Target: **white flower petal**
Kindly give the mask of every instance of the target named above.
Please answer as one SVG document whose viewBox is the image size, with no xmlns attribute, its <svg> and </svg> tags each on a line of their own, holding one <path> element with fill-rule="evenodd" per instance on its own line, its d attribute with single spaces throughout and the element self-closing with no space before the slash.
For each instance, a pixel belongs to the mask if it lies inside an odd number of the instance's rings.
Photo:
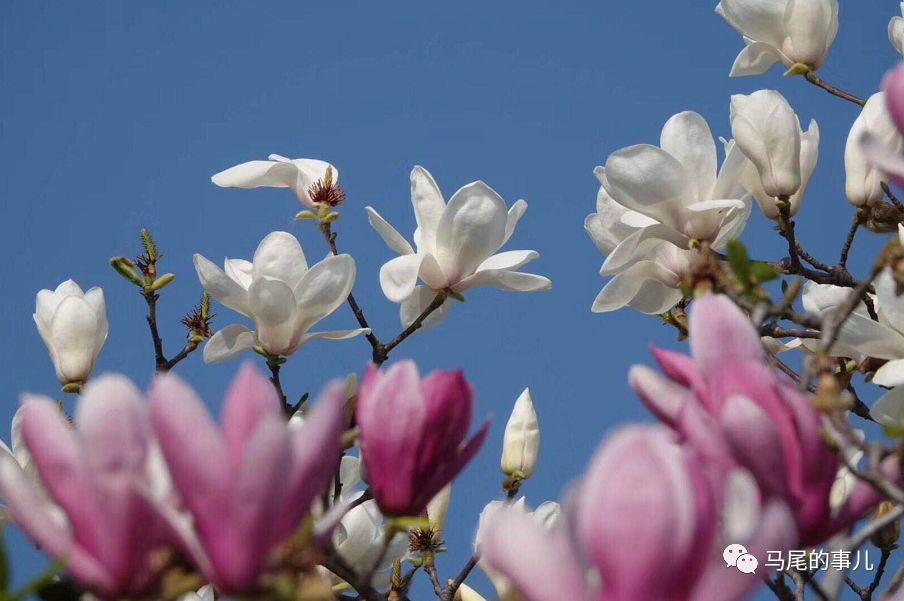
<svg viewBox="0 0 904 601">
<path fill-rule="evenodd" d="M 426 309 L 433 301 L 436 296 L 436 291 L 426 286 L 417 286 L 413 294 L 412 294 L 400 304 L 400 321 L 403 328 L 410 326 Z M 452 303 L 447 301 L 429 315 L 422 324 L 421 331 L 435 327 L 444 321 L 448 316 Z"/>
<path fill-rule="evenodd" d="M 293 291 L 302 319 L 301 329 L 306 330 L 334 311 L 346 301 L 354 285 L 356 274 L 356 266 L 353 258 L 346 254 L 327 257 L 313 266 L 304 275 Z"/>
<path fill-rule="evenodd" d="M 255 252 L 253 259 L 252 276 L 254 280 L 264 277 L 282 281 L 291 289 L 295 288 L 308 269 L 306 259 L 300 244 L 294 236 L 286 232 L 277 231 L 269 234 L 262 240 Z"/>
<path fill-rule="evenodd" d="M 480 271 L 464 279 L 458 284 L 453 287 L 457 292 L 462 292 L 479 285 L 484 285 L 507 291 L 527 292 L 549 290 L 552 286 L 551 281 L 546 277 L 528 273 L 499 269 L 497 270 L 486 270 Z"/>
<path fill-rule="evenodd" d="M 509 240 L 513 233 L 518 222 L 527 210 L 528 206 L 527 202 L 522 199 L 518 199 L 508 211 L 505 230 L 505 234 L 501 246 L 505 244 Z"/>
<path fill-rule="evenodd" d="M 771 0 L 722 0 L 716 10 L 731 26 L 744 36 L 757 41 L 769 43 L 776 47 L 780 47 L 784 37 L 784 19 L 786 2 Z"/>
<path fill-rule="evenodd" d="M 400 303 L 410 296 L 414 291 L 421 265 L 424 259 L 424 255 L 418 254 L 407 254 L 395 258 L 383 265 L 380 270 L 379 276 L 382 289 L 384 294 L 391 302 Z"/>
<path fill-rule="evenodd" d="M 224 270 L 227 276 L 238 284 L 247 291 L 252 281 L 253 266 L 251 262 L 240 259 L 226 259 L 224 263 Z"/>
<path fill-rule="evenodd" d="M 215 333 L 205 345 L 203 352 L 204 363 L 217 363 L 225 361 L 254 346 L 256 342 L 255 334 L 242 325 L 234 324 L 225 327 Z"/>
<path fill-rule="evenodd" d="M 499 253 L 490 257 L 478 266 L 477 271 L 505 269 L 503 270 L 516 270 L 529 262 L 538 258 L 540 253 L 532 250 L 514 250 Z"/>
<path fill-rule="evenodd" d="M 904 385 L 904 358 L 901 359 L 891 360 L 878 369 L 872 378 L 872 382 L 877 385 L 887 387 L 895 387 Z"/>
<path fill-rule="evenodd" d="M 382 238 L 389 248 L 401 255 L 409 254 L 413 254 L 414 250 L 408 242 L 402 235 L 370 206 L 365 207 L 368 217 L 368 221 L 371 226 Z"/>
<path fill-rule="evenodd" d="M 297 169 L 292 165 L 280 162 L 258 160 L 243 163 L 218 173 L 211 177 L 212 182 L 220 187 L 250 188 L 267 187 L 285 188 L 293 186 L 296 180 Z"/>
<path fill-rule="evenodd" d="M 303 332 L 300 328 L 299 312 L 292 289 L 284 281 L 266 278 L 254 280 L 248 292 L 249 306 L 254 318 L 257 338 L 261 346 L 272 355 L 290 355 L 298 348 L 298 340 Z"/>
<path fill-rule="evenodd" d="M 697 112 L 685 111 L 675 115 L 668 120 L 661 131 L 660 147 L 680 162 L 683 166 L 688 179 L 690 197 L 696 200 L 710 199 L 716 181 L 717 161 L 715 142 L 708 124 Z"/>
<path fill-rule="evenodd" d="M 874 402 L 870 410 L 870 416 L 880 424 L 897 428 L 901 428 L 904 423 L 904 387 L 896 387 L 887 392 Z"/>
<path fill-rule="evenodd" d="M 642 313 L 651 314 L 661 313 L 672 308 L 682 297 L 681 292 L 673 287 L 679 279 L 677 275 L 658 264 L 651 261 L 640 261 L 610 280 L 595 299 L 591 309 L 595 313 L 613 311 L 628 305 Z"/>
<path fill-rule="evenodd" d="M 371 330 L 368 328 L 359 328 L 357 329 L 314 332 L 308 332 L 303 335 L 298 346 L 299 347 L 314 339 L 341 340 L 349 339 L 364 334 L 368 334 Z"/>
<path fill-rule="evenodd" d="M 662 245 L 664 240 L 680 248 L 686 248 L 688 242 L 687 238 L 669 226 L 662 224 L 658 224 L 638 230 L 626 238 L 609 254 L 600 271 L 600 275 L 610 275 L 623 271 L 639 261 L 651 259 Z"/>
<path fill-rule="evenodd" d="M 415 240 L 419 252 L 434 254 L 436 249 L 436 233 L 446 206 L 441 193 L 431 174 L 424 168 L 420 166 L 414 166 L 410 176 L 412 202 L 415 214 L 418 230 Z"/>
<path fill-rule="evenodd" d="M 773 65 L 777 62 L 782 62 L 784 58 L 777 48 L 769 44 L 760 42 L 752 42 L 743 49 L 737 56 L 732 66 L 730 73 L 730 77 L 737 77 L 757 75 L 764 73 Z"/>
<path fill-rule="evenodd" d="M 250 316 L 247 298 L 247 291 L 213 263 L 200 254 L 195 254 L 193 258 L 196 271 L 203 289 L 212 297 L 225 306 L 245 315 Z"/>
<path fill-rule="evenodd" d="M 453 195 L 442 215 L 437 228 L 436 244 L 437 252 L 435 256 L 443 272 L 450 282 L 456 282 L 474 272 L 480 264 L 499 249 L 504 239 L 508 212 L 504 201 L 494 190 L 482 182 L 478 181 L 464 186 Z"/>
</svg>

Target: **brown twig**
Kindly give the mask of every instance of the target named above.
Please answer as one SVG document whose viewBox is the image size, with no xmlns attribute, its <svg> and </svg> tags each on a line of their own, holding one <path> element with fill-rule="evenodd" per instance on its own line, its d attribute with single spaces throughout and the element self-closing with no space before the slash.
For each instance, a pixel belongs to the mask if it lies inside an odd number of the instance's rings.
<svg viewBox="0 0 904 601">
<path fill-rule="evenodd" d="M 389 352 L 415 332 L 422 327 L 423 323 L 432 313 L 440 308 L 449 296 L 449 292 L 445 290 L 440 290 L 425 310 L 406 328 L 401 332 L 392 340 L 383 346 L 383 359 L 384 361 Z"/>
<path fill-rule="evenodd" d="M 865 100 L 832 85 L 826 82 L 819 77 L 814 70 L 810 70 L 805 75 L 806 80 L 812 84 L 821 88 L 833 95 L 858 105 L 862 107 L 866 104 Z"/>
<path fill-rule="evenodd" d="M 468 577 L 480 559 L 476 556 L 472 556 L 459 573 L 454 580 L 452 580 L 443 592 L 441 597 L 441 601 L 453 601 L 456 593 L 460 587 Z"/>
<path fill-rule="evenodd" d="M 857 232 L 862 222 L 861 212 L 858 209 L 853 218 L 843 246 L 841 250 L 838 266 L 839 268 L 846 269 L 846 265 L 848 258 L 849 252 Z"/>
</svg>

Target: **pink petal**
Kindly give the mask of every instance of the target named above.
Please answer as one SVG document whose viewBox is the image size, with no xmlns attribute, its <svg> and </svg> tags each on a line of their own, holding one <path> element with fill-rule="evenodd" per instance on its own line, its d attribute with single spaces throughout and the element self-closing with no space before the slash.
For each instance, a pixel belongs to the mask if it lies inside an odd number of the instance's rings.
<svg viewBox="0 0 904 601">
<path fill-rule="evenodd" d="M 763 361 L 765 357 L 760 338 L 754 330 L 745 314 L 726 296 L 709 294 L 694 301 L 693 309 L 689 319 L 689 332 L 691 352 L 696 365 L 706 379 L 713 373 L 718 372 L 724 365 L 749 361 Z"/>
<path fill-rule="evenodd" d="M 628 377 L 629 384 L 647 407 L 655 416 L 668 425 L 674 426 L 681 409 L 689 392 L 686 388 L 675 382 L 662 376 L 650 368 L 640 365 L 631 366 Z"/>
<path fill-rule="evenodd" d="M 75 540 L 91 554 L 102 552 L 103 542 L 98 535 L 97 525 L 102 522 L 103 517 L 98 506 L 95 488 L 82 445 L 75 432 L 68 424 L 55 403 L 49 400 L 37 400 L 33 398 L 23 405 L 22 430 L 24 440 L 43 483 L 52 497 L 68 516 Z"/>
<path fill-rule="evenodd" d="M 196 526 L 202 539 L 212 536 L 228 521 L 228 502 L 232 495 L 232 476 L 226 443 L 213 422 L 208 411 L 189 386 L 174 374 L 167 374 L 156 378 L 149 391 L 151 423 L 171 474 L 174 485 L 188 509 L 196 517 Z"/>
<path fill-rule="evenodd" d="M 780 438 L 773 424 L 763 410 L 749 399 L 741 395 L 735 395 L 728 399 L 719 418 L 727 439 L 733 450 L 733 455 L 751 472 L 766 495 L 784 497 L 789 493 L 786 481 L 785 461 Z"/>
<path fill-rule="evenodd" d="M 423 438 L 417 453 L 419 457 L 418 467 L 419 471 L 426 469 L 435 461 L 437 457 L 457 448 L 466 437 L 472 416 L 473 393 L 461 371 L 443 371 L 437 370 L 428 375 L 421 384 L 427 408 L 424 431 L 431 434 Z"/>
<path fill-rule="evenodd" d="M 489 430 L 490 422 L 486 421 L 473 437 L 456 452 L 449 451 L 451 458 L 443 463 L 440 457 L 434 467 L 418 484 L 417 499 L 421 510 L 426 507 L 427 503 L 447 484 L 453 480 L 466 466 L 477 453 L 485 440 Z"/>
<path fill-rule="evenodd" d="M 344 409 L 345 401 L 345 384 L 338 380 L 330 383 L 320 395 L 315 405 L 309 412 L 301 429 L 294 433 L 291 443 L 293 450 L 293 460 L 291 468 L 287 475 L 288 480 L 285 501 L 279 512 L 279 524 L 276 529 L 277 537 L 283 537 L 289 534 L 309 511 L 314 500 L 323 490 L 330 481 L 340 458 L 341 438 L 345 425 Z"/>
<path fill-rule="evenodd" d="M 882 87 L 886 95 L 886 104 L 890 114 L 898 130 L 904 132 L 904 62 L 892 70 L 885 76 Z"/>
<path fill-rule="evenodd" d="M 580 560 L 573 555 L 564 527 L 557 527 L 554 532 L 547 533 L 540 524 L 527 514 L 514 508 L 504 507 L 497 512 L 488 526 L 482 546 L 483 559 L 494 568 L 511 580 L 517 590 L 523 594 L 527 601 L 546 601 L 581 600 L 586 598 L 584 579 L 580 569 Z"/>
<path fill-rule="evenodd" d="M 265 377 L 249 362 L 245 362 L 233 380 L 225 396 L 221 419 L 223 432 L 229 451 L 231 464 L 237 467 L 241 459 L 246 445 L 253 434 L 260 420 L 267 415 L 280 415 L 281 405 L 274 387 L 270 381 Z"/>
</svg>

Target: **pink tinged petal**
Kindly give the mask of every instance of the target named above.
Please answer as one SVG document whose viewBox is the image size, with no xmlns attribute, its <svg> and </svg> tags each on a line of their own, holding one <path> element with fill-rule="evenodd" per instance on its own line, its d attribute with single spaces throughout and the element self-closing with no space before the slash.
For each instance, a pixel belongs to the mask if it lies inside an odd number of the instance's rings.
<svg viewBox="0 0 904 601">
<path fill-rule="evenodd" d="M 265 277 L 282 281 L 290 288 L 294 288 L 308 269 L 306 259 L 300 244 L 294 236 L 286 232 L 277 231 L 269 234 L 262 240 L 255 252 L 253 259 L 252 276 L 254 280 Z"/>
<path fill-rule="evenodd" d="M 215 333 L 205 344 L 203 355 L 204 362 L 209 364 L 222 362 L 231 359 L 242 352 L 250 349 L 258 343 L 254 332 L 249 331 L 247 327 L 238 324 L 234 324 L 225 327 Z"/>
<path fill-rule="evenodd" d="M 231 278 L 211 261 L 199 254 L 195 254 L 193 260 L 201 285 L 208 294 L 225 306 L 245 315 L 250 315 L 247 298 L 247 290 Z"/>
<path fill-rule="evenodd" d="M 302 316 L 302 329 L 306 330 L 344 304 L 352 289 L 356 278 L 356 265 L 354 259 L 348 254 L 331 255 L 313 266 L 304 275 L 293 291 Z"/>
<path fill-rule="evenodd" d="M 418 252 L 433 254 L 436 249 L 436 233 L 442 216 L 446 206 L 441 193 L 431 174 L 424 168 L 420 166 L 415 166 L 410 175 L 412 203 L 419 233 L 416 240 Z"/>
<path fill-rule="evenodd" d="M 13 520 L 24 532 L 28 537 L 50 555 L 64 559 L 67 571 L 83 584 L 108 589 L 113 587 L 113 580 L 101 564 L 74 541 L 67 524 L 59 522 L 57 515 L 14 460 L 5 455 L 0 457 L 0 492 L 7 505 Z"/>
<path fill-rule="evenodd" d="M 244 455 L 245 448 L 262 420 L 269 415 L 281 416 L 281 405 L 273 385 L 249 362 L 245 362 L 233 380 L 224 398 L 222 412 L 222 428 L 227 447 L 231 464 L 235 467 L 239 465 Z"/>
<path fill-rule="evenodd" d="M 695 364 L 705 377 L 721 369 L 729 363 L 764 360 L 764 353 L 760 339 L 744 314 L 734 303 L 725 296 L 710 294 L 696 300 L 689 321 L 690 347 Z"/>
<path fill-rule="evenodd" d="M 672 443 L 666 430 L 647 427 L 627 427 L 618 431 L 603 444 L 592 462 L 581 490 L 581 501 L 577 516 L 577 532 L 589 561 L 598 568 L 607 599 L 655 599 L 680 598 L 689 591 L 702 567 L 699 556 L 708 554 L 714 531 L 714 516 L 705 514 L 713 509 L 708 484 L 703 476 L 692 471 L 680 448 Z M 623 552 L 628 546 L 632 551 L 629 555 Z"/>
<path fill-rule="evenodd" d="M 368 381 L 375 376 L 369 371 L 363 379 L 357 402 L 357 415 L 365 466 L 374 496 L 384 513 L 394 515 L 407 510 L 415 491 L 413 481 L 417 459 L 416 450 L 425 434 L 426 406 L 416 365 L 411 361 L 401 361 L 394 365 L 373 383 Z"/>
<path fill-rule="evenodd" d="M 883 82 L 882 87 L 886 94 L 886 101 L 888 109 L 899 131 L 904 132 L 904 65 L 899 65 L 888 73 Z"/>
<path fill-rule="evenodd" d="M 437 462 L 423 479 L 421 488 L 417 492 L 417 501 L 409 510 L 419 514 L 436 494 L 456 477 L 478 453 L 488 434 L 490 422 L 486 421 L 472 438 L 444 461 Z"/>
<path fill-rule="evenodd" d="M 415 252 L 407 240 L 375 210 L 368 206 L 364 208 L 367 211 L 368 221 L 371 226 L 381 237 L 390 249 L 401 255 L 412 254 Z"/>
<path fill-rule="evenodd" d="M 416 254 L 408 254 L 394 258 L 382 266 L 379 273 L 380 282 L 384 294 L 391 302 L 400 303 L 410 297 L 414 292 L 424 255 Z"/>
<path fill-rule="evenodd" d="M 292 186 L 295 182 L 297 172 L 295 167 L 286 163 L 270 161 L 250 161 L 230 168 L 214 175 L 211 179 L 213 183 L 220 187 L 252 188 L 263 187 L 272 187 L 283 188 Z"/>
<path fill-rule="evenodd" d="M 455 371 L 447 371 L 435 370 L 422 379 L 421 385 L 426 405 L 424 429 L 430 435 L 423 438 L 417 451 L 418 459 L 418 471 L 429 471 L 431 465 L 448 453 L 457 450 L 467 434 L 472 415 L 473 391 L 465 379 L 461 370 Z"/>
<path fill-rule="evenodd" d="M 729 398 L 723 407 L 719 420 L 722 427 L 738 461 L 752 473 L 767 496 L 785 497 L 788 492 L 786 481 L 785 458 L 783 454 L 781 441 L 775 428 L 766 413 L 751 400 L 741 395 L 736 395 Z"/>
<path fill-rule="evenodd" d="M 226 441 L 218 430 L 205 406 L 190 387 L 174 374 L 167 374 L 156 378 L 149 391 L 151 423 L 171 474 L 174 486 L 188 509 L 195 518 L 195 525 L 202 539 L 207 540 L 218 532 L 228 520 L 228 505 L 234 485 Z"/>
<path fill-rule="evenodd" d="M 735 469 L 738 465 L 733 457 L 731 448 L 722 429 L 713 417 L 705 411 L 699 403 L 691 401 L 685 403 L 678 416 L 675 428 L 681 435 L 688 446 L 692 448 L 709 462 L 714 473 L 718 474 L 727 473 Z"/>
<path fill-rule="evenodd" d="M 675 115 L 668 120 L 661 131 L 660 147 L 679 161 L 683 166 L 688 178 L 692 201 L 702 201 L 711 199 L 716 180 L 717 162 L 715 141 L 707 123 L 697 112 L 685 111 Z"/>
<path fill-rule="evenodd" d="M 556 528 L 552 533 L 548 532 L 528 514 L 513 508 L 501 508 L 488 525 L 482 548 L 483 558 L 493 568 L 508 578 L 527 601 L 544 601 L 581 600 L 586 598 L 585 582 L 579 566 L 581 561 L 575 557 L 564 527 Z"/>
<path fill-rule="evenodd" d="M 443 213 L 437 228 L 436 259 L 450 283 L 454 283 L 475 272 L 479 265 L 498 250 L 504 240 L 507 217 L 507 209 L 503 200 L 494 190 L 482 182 L 478 181 L 464 186 L 453 195 Z"/>
<path fill-rule="evenodd" d="M 145 481 L 147 453 L 150 437 L 144 401 L 140 393 L 129 380 L 121 376 L 103 376 L 87 384 L 76 411 L 76 425 L 82 437 L 86 456 L 98 495 L 98 504 L 104 519 L 93 526 L 101 546 L 95 554 L 117 580 L 124 586 L 134 579 L 140 579 L 141 571 L 146 569 L 147 553 L 151 546 L 159 542 L 156 518 L 147 503 L 138 493 L 138 487 Z M 143 535 L 137 538 L 133 531 L 139 523 L 144 529 Z"/>
<path fill-rule="evenodd" d="M 276 538 L 284 538 L 297 526 L 301 518 L 309 512 L 312 503 L 329 482 L 339 459 L 341 447 L 341 436 L 345 426 L 344 408 L 346 396 L 344 383 L 335 380 L 329 384 L 319 396 L 314 408 L 307 414 L 304 424 L 298 431 L 293 433 L 291 442 L 293 461 L 287 476 L 286 493 L 283 506 L 279 509 L 276 530 Z"/>
<path fill-rule="evenodd" d="M 214 568 L 219 575 L 218 587 L 231 593 L 250 592 L 258 588 L 257 578 L 274 545 L 279 542 L 275 537 L 274 518 L 286 498 L 286 474 L 291 464 L 289 433 L 284 420 L 278 413 L 269 413 L 262 417 L 247 443 L 231 487 L 230 497 L 225 501 L 229 506 L 230 517 L 228 523 L 219 525 L 219 531 L 208 536 L 206 547 Z"/>
<path fill-rule="evenodd" d="M 505 233 L 501 246 L 505 244 L 510 239 L 514 232 L 517 223 L 527 210 L 528 206 L 527 202 L 522 199 L 518 199 L 508 211 L 506 222 Z"/>
<path fill-rule="evenodd" d="M 628 376 L 629 384 L 647 407 L 655 416 L 673 428 L 689 393 L 688 389 L 681 385 L 665 378 L 650 368 L 640 365 L 631 366 Z"/>
<path fill-rule="evenodd" d="M 831 536 L 837 532 L 852 525 L 886 498 L 867 482 L 858 480 L 844 503 L 837 511 L 819 534 L 822 540 Z M 894 456 L 889 456 L 881 463 L 881 472 L 889 480 L 896 485 L 900 485 L 902 479 L 899 459 Z"/>
<path fill-rule="evenodd" d="M 606 181 L 606 190 L 615 202 L 676 229 L 680 230 L 684 220 L 682 208 L 693 201 L 689 182 L 683 166 L 677 159 L 661 148 L 646 144 L 632 146 L 618 150 L 610 155 L 605 165 Z"/>
<path fill-rule="evenodd" d="M 98 553 L 103 542 L 99 538 L 97 529 L 103 518 L 98 505 L 97 493 L 81 441 L 62 415 L 56 403 L 46 400 L 29 400 L 23 407 L 22 431 L 24 440 L 39 474 L 50 495 L 68 516 L 75 540 L 90 553 Z"/>
<path fill-rule="evenodd" d="M 697 397 L 704 406 L 708 406 L 709 402 L 706 392 L 706 384 L 701 373 L 697 369 L 693 358 L 677 352 L 651 346 L 650 351 L 655 360 L 666 376 L 687 388 L 691 388 Z"/>
<path fill-rule="evenodd" d="M 773 65 L 778 62 L 782 62 L 784 58 L 777 48 L 769 44 L 760 42 L 751 42 L 737 55 L 730 72 L 730 77 L 739 77 L 763 74 Z"/>
</svg>

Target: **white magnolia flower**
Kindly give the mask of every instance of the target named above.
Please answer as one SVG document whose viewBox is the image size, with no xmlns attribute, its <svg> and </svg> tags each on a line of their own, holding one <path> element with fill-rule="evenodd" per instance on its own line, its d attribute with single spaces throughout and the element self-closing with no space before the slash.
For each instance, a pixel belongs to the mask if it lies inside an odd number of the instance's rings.
<svg viewBox="0 0 904 601">
<path fill-rule="evenodd" d="M 204 350 L 204 359 L 207 363 L 224 361 L 245 350 L 258 346 L 272 356 L 289 356 L 304 344 L 316 338 L 339 340 L 367 333 L 368 329 L 359 329 L 309 333 L 310 328 L 337 309 L 347 299 L 355 280 L 355 263 L 350 255 L 329 256 L 309 268 L 298 240 L 287 232 L 273 232 L 265 237 L 258 247 L 251 262 L 237 259 L 225 260 L 225 272 L 200 254 L 194 254 L 194 262 L 202 287 L 222 304 L 252 319 L 255 328 L 253 332 L 243 325 L 229 325 L 218 331 L 207 343 Z"/>
<path fill-rule="evenodd" d="M 787 100 L 779 93 L 773 90 L 761 90 L 749 95 L 733 95 L 731 99 L 730 118 L 733 138 L 737 146 L 757 170 L 764 195 L 775 199 L 795 195 L 801 188 L 803 179 L 801 162 L 802 146 L 802 134 L 798 118 Z"/>
<path fill-rule="evenodd" d="M 85 292 L 71 279 L 62 283 L 53 291 L 45 289 L 37 293 L 34 321 L 53 362 L 58 380 L 63 385 L 84 383 L 90 375 L 97 357 L 107 338 L 108 328 L 103 290 L 97 286 Z"/>
<path fill-rule="evenodd" d="M 810 313 L 821 317 L 845 304 L 852 291 L 851 288 L 825 284 L 819 284 L 808 280 L 804 285 L 801 299 L 804 310 Z M 848 357 L 859 362 L 867 357 L 862 352 L 841 339 L 845 335 L 841 334 L 830 350 L 831 356 L 840 357 Z M 854 317 L 848 319 L 872 321 L 868 309 L 864 303 L 860 302 L 853 312 Z M 807 339 L 800 341 L 805 350 L 815 351 L 819 345 L 818 340 Z M 877 298 L 872 298 L 874 305 L 878 306 Z"/>
<path fill-rule="evenodd" d="M 844 463 L 837 473 L 836 478 L 830 491 L 829 504 L 833 510 L 837 510 L 844 506 L 851 493 L 858 484 L 860 480 L 848 466 L 858 467 L 860 462 L 864 456 L 864 452 L 860 446 L 856 445 L 849 445 L 843 452 L 845 460 Z M 861 430 L 854 430 L 855 436 L 862 441 L 865 439 L 865 433 Z"/>
<path fill-rule="evenodd" d="M 888 27 L 888 33 L 889 41 L 898 52 L 904 55 L 904 18 L 895 15 L 890 21 Z M 900 7 L 903 16 L 904 14 L 904 2 L 901 2 Z"/>
<path fill-rule="evenodd" d="M 401 320 L 406 327 L 433 299 L 437 291 L 449 289 L 459 293 L 478 285 L 486 285 L 509 291 L 533 291 L 550 289 L 551 285 L 549 278 L 517 271 L 520 267 L 540 256 L 534 250 L 517 250 L 498 252 L 511 236 L 519 219 L 527 209 L 527 203 L 520 199 L 509 210 L 501 197 L 482 181 L 473 182 L 461 188 L 452 196 L 447 204 L 431 174 L 424 167 L 416 166 L 411 173 L 411 195 L 417 226 L 414 235 L 416 250 L 385 220 L 371 207 L 367 207 L 369 222 L 390 248 L 400 255 L 383 266 L 380 271 L 380 281 L 384 293 L 390 301 L 401 304 Z M 427 325 L 433 325 L 446 316 L 444 311 L 437 311 Z M 419 278 L 427 286 L 416 286 Z"/>
<path fill-rule="evenodd" d="M 221 187 L 248 188 L 268 187 L 279 188 L 291 188 L 300 202 L 308 208 L 317 209 L 319 205 L 311 199 L 310 188 L 326 178 L 327 168 L 331 169 L 332 182 L 338 181 L 338 170 L 327 162 L 315 159 L 291 159 L 272 153 L 267 161 L 259 160 L 245 162 L 215 174 L 211 179 L 214 184 Z"/>
<path fill-rule="evenodd" d="M 838 29 L 838 0 L 721 0 L 715 11 L 743 36 L 745 47 L 736 58 L 731 71 L 731 77 L 762 74 L 778 61 L 788 67 L 798 63 L 817 70 L 824 62 Z"/>
<path fill-rule="evenodd" d="M 846 193 L 848 201 L 856 206 L 871 205 L 882 198 L 884 194 L 880 184 L 888 178 L 870 161 L 863 148 L 862 143 L 864 137 L 869 136 L 896 155 L 900 154 L 904 141 L 891 118 L 886 106 L 885 92 L 878 92 L 869 98 L 850 130 L 845 149 Z"/>
<path fill-rule="evenodd" d="M 740 185 L 740 178 L 744 165 L 744 156 L 737 149 L 728 154 L 718 172 L 716 145 L 706 121 L 698 113 L 684 112 L 672 117 L 663 127 L 659 147 L 647 144 L 633 146 L 616 151 L 608 158 L 605 167 L 598 167 L 594 172 L 601 184 L 597 200 L 597 212 L 585 218 L 585 228 L 599 250 L 608 256 L 600 271 L 601 275 L 615 275 L 592 304 L 594 312 L 611 311 L 626 305 L 645 313 L 659 313 L 672 307 L 682 297 L 677 287 L 690 265 L 694 253 L 688 251 L 698 242 L 707 242 L 716 250 L 722 250 L 730 239 L 738 237 L 746 223 L 751 208 Z"/>
<path fill-rule="evenodd" d="M 215 601 L 215 593 L 213 588 L 210 584 L 200 587 L 196 592 L 189 592 L 178 597 L 177 601 Z"/>
<path fill-rule="evenodd" d="M 503 442 L 503 450 L 501 460 L 501 468 L 504 474 L 525 479 L 532 477 L 537 461 L 540 443 L 540 433 L 538 420 L 529 389 L 526 388 L 517 399 L 504 431 Z"/>
<path fill-rule="evenodd" d="M 560 518 L 561 508 L 557 502 L 544 502 L 532 512 L 527 510 L 525 501 L 523 497 L 510 506 L 520 511 L 527 513 L 547 530 L 552 529 Z M 478 565 L 494 586 L 500 601 L 515 601 L 521 598 L 508 579 L 489 567 L 482 559 Z M 474 548 L 476 553 L 480 555 L 483 541 L 489 525 L 499 510 L 507 505 L 501 501 L 492 501 L 485 506 L 480 515 L 474 539 Z"/>
<path fill-rule="evenodd" d="M 819 151 L 820 131 L 816 120 L 811 120 L 807 131 L 798 130 L 800 135 L 800 173 L 801 181 L 799 189 L 789 197 L 790 215 L 796 215 L 799 210 L 802 199 L 818 160 Z M 768 195 L 763 187 L 761 178 L 757 169 L 753 162 L 745 159 L 745 165 L 740 180 L 742 186 L 754 197 L 764 216 L 770 219 L 776 219 L 779 213 L 775 198 Z M 737 142 L 732 139 L 725 143 L 727 153 L 731 153 Z"/>
</svg>

